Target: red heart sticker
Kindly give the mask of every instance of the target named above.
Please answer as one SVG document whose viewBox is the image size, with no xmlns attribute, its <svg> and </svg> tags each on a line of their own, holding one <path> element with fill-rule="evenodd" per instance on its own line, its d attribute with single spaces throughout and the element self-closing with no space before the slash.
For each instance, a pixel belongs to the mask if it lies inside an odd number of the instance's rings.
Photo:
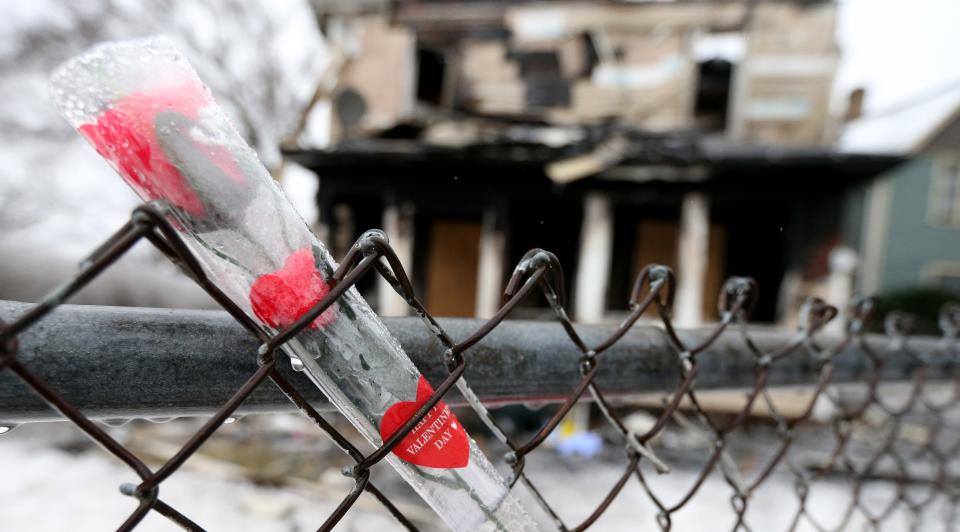
<svg viewBox="0 0 960 532">
<path fill-rule="evenodd" d="M 404 461 L 417 465 L 435 468 L 465 468 L 469 459 L 469 441 L 466 433 L 459 421 L 443 401 L 439 401 L 415 427 L 391 451 Z M 380 429 L 381 438 L 385 441 L 413 416 L 420 407 L 425 404 L 435 391 L 422 375 L 418 383 L 416 402 L 399 402 L 389 408 L 381 420 Z"/>
</svg>

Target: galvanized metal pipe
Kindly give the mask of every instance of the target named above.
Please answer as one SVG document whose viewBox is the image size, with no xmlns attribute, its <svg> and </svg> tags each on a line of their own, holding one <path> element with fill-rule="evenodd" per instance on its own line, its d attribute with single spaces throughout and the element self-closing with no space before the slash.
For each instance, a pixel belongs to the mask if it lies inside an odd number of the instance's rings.
<svg viewBox="0 0 960 532">
<path fill-rule="evenodd" d="M 90 418 L 160 418 L 211 414 L 230 397 L 256 369 L 257 341 L 224 312 L 64 305 L 20 335 L 17 358 Z M 507 321 L 467 353 L 466 378 L 480 398 L 487 404 L 559 402 L 567 397 L 580 378 L 578 361 L 581 355 L 557 323 L 546 321 Z M 609 397 L 620 397 L 672 389 L 678 383 L 678 356 L 661 329 L 653 326 L 636 326 L 602 356 L 597 382 Z M 701 363 L 697 389 L 753 387 L 755 360 L 739 331 L 726 332 L 699 356 Z M 414 362 L 433 383 L 446 377 L 440 344 L 418 318 L 388 318 L 384 321 Z M 60 420 L 57 414 L 8 371 L 0 371 L 0 424 Z M 769 386 L 813 383 L 819 373 L 814 358 L 798 353 L 772 365 Z M 294 411 L 293 405 L 274 387 L 263 385 L 242 405 L 238 413 Z M 838 355 L 834 381 L 862 380 L 869 366 L 863 353 L 852 348 Z M 884 379 L 906 380 L 919 363 L 902 351 L 890 354 Z M 321 410 L 332 409 L 315 387 L 284 363 L 281 371 Z M 773 351 L 794 337 L 782 331 L 755 329 L 749 335 L 760 349 Z M 481 320 L 441 318 L 440 323 L 453 338 L 464 338 L 480 327 Z M 928 380 L 953 376 L 950 360 L 926 360 Z M 611 328 L 600 326 L 577 326 L 588 346 L 605 339 Z M 31 305 L 0 300 L 0 319 L 8 322 L 27 310 Z M 918 352 L 933 352 L 939 344 L 938 338 L 910 338 L 910 345 Z M 681 339 L 692 344 L 707 336 L 708 330 L 688 330 L 679 332 Z M 866 341 L 882 352 L 891 341 L 882 336 L 868 336 Z M 463 402 L 455 391 L 447 400 L 452 406 Z M 830 346 L 839 339 L 824 337 L 821 343 Z"/>
</svg>

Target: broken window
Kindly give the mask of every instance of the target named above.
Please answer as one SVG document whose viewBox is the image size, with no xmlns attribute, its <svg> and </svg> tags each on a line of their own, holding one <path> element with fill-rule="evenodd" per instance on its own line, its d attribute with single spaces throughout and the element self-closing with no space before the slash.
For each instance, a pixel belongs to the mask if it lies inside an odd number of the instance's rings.
<svg viewBox="0 0 960 532">
<path fill-rule="evenodd" d="M 720 59 L 711 59 L 698 64 L 699 76 L 696 92 L 694 115 L 697 129 L 704 132 L 724 132 L 727 127 L 727 118 L 733 68 L 733 63 Z"/>
</svg>

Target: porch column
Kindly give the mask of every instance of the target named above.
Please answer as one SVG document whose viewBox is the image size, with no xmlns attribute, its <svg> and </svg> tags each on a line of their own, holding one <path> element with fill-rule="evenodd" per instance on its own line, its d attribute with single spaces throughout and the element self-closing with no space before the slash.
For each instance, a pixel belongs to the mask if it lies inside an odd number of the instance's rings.
<svg viewBox="0 0 960 532">
<path fill-rule="evenodd" d="M 390 244 L 408 275 L 412 277 L 413 257 L 414 223 L 413 219 L 414 207 L 412 203 L 406 202 L 401 204 L 389 203 L 385 208 L 383 214 L 383 229 L 387 236 Z M 396 293 L 386 280 L 378 276 L 378 313 L 382 316 L 406 316 L 409 312 L 409 307 L 402 297 Z"/>
<path fill-rule="evenodd" d="M 583 323 L 596 323 L 603 320 L 605 309 L 605 300 L 610 273 L 613 235 L 613 215 L 611 203 L 607 196 L 599 193 L 590 193 L 585 196 L 577 276 L 575 280 L 575 319 Z"/>
<path fill-rule="evenodd" d="M 675 324 L 681 327 L 695 327 L 701 325 L 703 318 L 703 303 L 709 253 L 709 200 L 706 193 L 699 191 L 691 191 L 684 195 L 681 208 L 681 225 L 678 245 L 677 270 L 677 286 L 675 302 Z"/>
<path fill-rule="evenodd" d="M 475 312 L 476 318 L 489 318 L 493 316 L 500 305 L 500 299 L 503 288 L 503 266 L 505 259 L 505 236 L 499 225 L 496 208 L 492 207 L 486 209 L 483 214 L 479 250 L 479 260 L 477 278 L 476 307 Z"/>
<path fill-rule="evenodd" d="M 839 309 L 844 309 L 854 296 L 854 281 L 860 261 L 858 254 L 852 249 L 846 246 L 838 246 L 830 251 L 828 262 L 830 271 L 827 280 L 827 302 L 834 305 Z M 839 335 L 843 333 L 844 327 L 844 319 L 834 318 L 823 328 L 827 332 Z"/>
</svg>

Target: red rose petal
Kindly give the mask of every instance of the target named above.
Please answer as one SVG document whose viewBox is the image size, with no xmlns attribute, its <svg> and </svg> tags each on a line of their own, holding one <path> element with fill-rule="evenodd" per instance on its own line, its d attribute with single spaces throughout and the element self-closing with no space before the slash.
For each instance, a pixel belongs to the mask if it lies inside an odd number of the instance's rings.
<svg viewBox="0 0 960 532">
<path fill-rule="evenodd" d="M 154 119 L 159 112 L 174 111 L 194 121 L 203 107 L 215 104 L 202 86 L 194 82 L 188 82 L 180 85 L 156 88 L 127 95 L 101 114 L 94 123 L 81 125 L 78 130 L 140 195 L 148 199 L 164 199 L 195 216 L 202 217 L 205 213 L 203 203 L 184 176 L 166 157 L 158 139 Z M 221 146 L 205 146 L 204 150 L 209 153 L 212 161 L 231 179 L 240 184 L 244 183 L 243 175 L 229 150 Z"/>
<path fill-rule="evenodd" d="M 251 287 L 250 300 L 254 314 L 267 325 L 276 328 L 288 327 L 317 304 L 330 290 L 322 274 L 316 267 L 311 248 L 302 248 L 289 256 L 280 270 L 258 277 Z M 335 306 L 331 306 L 319 315 L 308 327 L 313 328 L 321 328 L 331 323 L 337 318 Z"/>
</svg>

